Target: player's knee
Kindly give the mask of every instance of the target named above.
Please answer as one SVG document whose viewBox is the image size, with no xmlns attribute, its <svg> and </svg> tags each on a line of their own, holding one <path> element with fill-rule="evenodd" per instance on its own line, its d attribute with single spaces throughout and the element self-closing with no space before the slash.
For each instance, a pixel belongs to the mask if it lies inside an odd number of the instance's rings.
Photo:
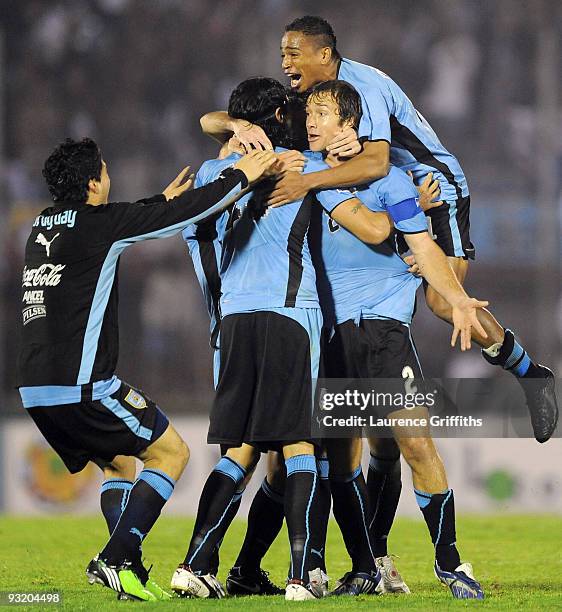
<svg viewBox="0 0 562 612">
<path fill-rule="evenodd" d="M 181 437 L 170 424 L 165 432 L 152 444 L 139 455 L 139 457 L 147 468 L 160 469 L 176 480 L 180 477 L 184 470 L 189 459 L 189 449 L 187 445 Z"/>
<path fill-rule="evenodd" d="M 412 469 L 422 466 L 433 460 L 434 453 L 436 452 L 431 438 L 417 437 L 412 438 L 405 438 L 400 441 L 400 449 L 406 461 Z"/>
<path fill-rule="evenodd" d="M 295 442 L 283 446 L 283 455 L 285 460 L 295 456 L 302 455 L 314 455 L 314 445 L 309 442 Z"/>
<path fill-rule="evenodd" d="M 119 455 L 114 458 L 107 467 L 104 468 L 104 475 L 106 479 L 111 478 L 119 478 L 133 481 L 135 479 L 136 471 L 136 466 L 134 457 L 130 456 L 125 456 Z"/>
<path fill-rule="evenodd" d="M 370 453 L 374 456 L 380 459 L 398 460 L 400 456 L 400 450 L 394 439 L 390 438 L 380 438 L 370 437 L 368 438 Z"/>
<path fill-rule="evenodd" d="M 225 454 L 226 456 L 240 465 L 245 469 L 250 478 L 259 460 L 260 454 L 258 450 L 250 445 L 244 444 L 240 447 L 232 447 L 227 450 Z"/>
<path fill-rule="evenodd" d="M 165 466 L 163 470 L 176 480 L 179 479 L 188 463 L 190 455 L 189 447 L 182 438 L 178 435 L 177 440 L 174 440 L 173 444 L 169 447 L 162 458 L 162 465 Z"/>
<path fill-rule="evenodd" d="M 268 461 L 267 480 L 274 490 L 281 491 L 284 489 L 286 477 L 286 471 L 285 464 L 280 453 L 271 451 L 268 454 Z"/>
<path fill-rule="evenodd" d="M 178 455 L 179 466 L 181 467 L 182 473 L 188 463 L 190 458 L 190 452 L 189 448 L 187 444 L 184 440 L 180 438 L 180 442 L 179 442 L 177 451 Z"/>
</svg>

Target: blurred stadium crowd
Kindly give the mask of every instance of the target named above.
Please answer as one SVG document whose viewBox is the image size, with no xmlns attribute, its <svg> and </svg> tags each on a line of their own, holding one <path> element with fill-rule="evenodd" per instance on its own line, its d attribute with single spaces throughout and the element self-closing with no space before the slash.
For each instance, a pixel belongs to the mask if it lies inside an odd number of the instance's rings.
<svg viewBox="0 0 562 612">
<path fill-rule="evenodd" d="M 501 318 L 528 335 L 524 340 L 534 352 L 555 365 L 560 359 L 561 316 L 537 323 L 531 315 L 543 301 L 552 314 L 558 313 L 560 242 L 557 261 L 543 261 L 536 203 L 543 179 L 536 168 L 542 141 L 538 127 L 545 100 L 550 100 L 553 148 L 551 174 L 562 175 L 561 77 L 550 49 L 539 46 L 546 27 L 562 32 L 562 8 L 556 0 L 530 0 L 522 5 L 512 0 L 426 0 L 414 3 L 408 0 L 299 1 L 291 0 L 92 0 L 6 0 L 0 3 L 0 123 L 2 203 L 4 226 L 1 263 L 2 289 L 0 350 L 3 355 L 3 388 L 12 405 L 18 405 L 12 387 L 19 309 L 21 255 L 29 221 L 48 201 L 40 170 L 48 153 L 62 138 L 89 135 L 100 143 L 112 177 L 112 199 L 134 199 L 161 190 L 187 162 L 194 168 L 217 153 L 215 144 L 200 134 L 198 118 L 207 111 L 225 107 L 231 88 L 248 76 L 264 75 L 280 77 L 279 41 L 284 25 L 300 14 L 320 14 L 333 24 L 342 55 L 382 68 L 402 86 L 464 166 L 472 192 L 473 236 L 479 262 L 470 270 L 475 296 L 490 299 Z M 172 404 L 205 410 L 211 393 L 207 316 L 180 238 L 136 247 L 124 260 L 120 295 L 123 317 L 121 374 L 159 397 L 170 397 Z M 446 342 L 448 330 L 421 307 L 415 334 L 429 375 L 485 375 L 478 356 L 450 356 Z M 536 270 L 548 264 L 555 288 L 549 295 L 536 295 Z M 537 330 L 542 325 L 559 329 L 548 355 L 542 356 Z M 550 203 L 554 228 L 560 223 L 560 179 Z M 443 351 L 429 351 L 436 338 L 442 340 Z"/>
</svg>

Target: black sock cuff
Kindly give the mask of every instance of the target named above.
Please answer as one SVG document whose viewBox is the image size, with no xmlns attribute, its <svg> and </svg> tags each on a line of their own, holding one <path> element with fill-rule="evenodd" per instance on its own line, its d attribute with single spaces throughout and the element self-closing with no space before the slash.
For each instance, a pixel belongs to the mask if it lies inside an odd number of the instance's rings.
<svg viewBox="0 0 562 612">
<path fill-rule="evenodd" d="M 379 457 L 370 452 L 369 469 L 383 474 L 388 474 L 392 472 L 396 464 L 400 459 L 400 454 L 393 458 L 383 457 Z"/>
<path fill-rule="evenodd" d="M 330 477 L 330 482 L 333 484 L 351 483 L 360 475 L 362 474 L 362 468 L 360 464 L 352 471 L 348 473 L 340 474 L 332 474 Z"/>
</svg>

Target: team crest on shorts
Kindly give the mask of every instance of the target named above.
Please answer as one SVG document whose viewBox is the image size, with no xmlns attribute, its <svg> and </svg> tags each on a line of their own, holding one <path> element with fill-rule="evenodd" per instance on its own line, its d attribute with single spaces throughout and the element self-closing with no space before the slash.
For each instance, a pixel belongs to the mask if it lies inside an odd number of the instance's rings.
<svg viewBox="0 0 562 612">
<path fill-rule="evenodd" d="M 133 389 L 130 389 L 126 397 L 125 396 L 125 401 L 135 408 L 138 409 L 143 409 L 147 407 L 147 403 L 144 397 L 139 393 Z"/>
</svg>

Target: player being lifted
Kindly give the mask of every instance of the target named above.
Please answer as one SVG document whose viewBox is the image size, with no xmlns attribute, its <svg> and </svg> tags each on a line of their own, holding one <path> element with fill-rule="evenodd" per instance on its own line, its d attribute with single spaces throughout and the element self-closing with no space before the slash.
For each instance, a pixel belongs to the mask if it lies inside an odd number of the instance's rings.
<svg viewBox="0 0 562 612">
<path fill-rule="evenodd" d="M 138 241 L 174 235 L 191 223 L 217 213 L 245 194 L 248 184 L 257 180 L 275 162 L 272 152 L 248 155 L 206 187 L 189 193 L 190 179 L 182 184 L 187 168 L 160 195 L 135 203 L 108 203 L 110 178 L 97 144 L 88 138 L 78 142 L 68 140 L 55 149 L 46 162 L 43 173 L 55 203 L 37 216 L 26 245 L 23 275 L 22 338 L 18 362 L 18 387 L 25 409 L 71 473 L 80 472 L 90 460 L 100 466 L 107 480 L 119 474 L 133 477 L 134 471 L 123 456 L 135 456 L 145 465 L 129 492 L 125 509 L 115 506 L 123 501 L 123 487 L 117 496 L 103 495 L 112 488 L 111 483 L 102 491 L 102 509 L 111 531 L 109 541 L 85 570 L 91 583 L 99 583 L 116 591 L 120 598 L 143 600 L 168 599 L 169 595 L 150 579 L 141 559 L 141 544 L 160 514 L 188 460 L 188 447 L 154 402 L 141 391 L 121 381 L 115 374 L 118 354 L 118 259 L 125 248 Z"/>
<path fill-rule="evenodd" d="M 442 205 L 427 212 L 433 236 L 446 255 L 459 281 L 464 284 L 468 268 L 468 259 L 473 259 L 475 252 L 469 236 L 470 197 L 466 179 L 458 161 L 442 144 L 431 127 L 396 83 L 380 70 L 341 57 L 336 45 L 336 37 L 330 24 L 320 17 L 304 16 L 287 25 L 281 43 L 282 70 L 289 77 L 292 90 L 303 93 L 320 82 L 335 79 L 346 80 L 359 91 L 363 107 L 363 114 L 359 128 L 359 136 L 365 139 L 362 152 L 344 164 L 325 171 L 302 175 L 287 173 L 273 192 L 269 203 L 280 204 L 302 197 L 311 190 L 358 185 L 387 175 L 390 161 L 401 169 L 412 172 L 417 184 L 430 172 L 440 181 Z M 473 340 L 482 347 L 482 355 L 489 363 L 500 366 L 514 374 L 522 382 L 536 439 L 540 442 L 548 441 L 555 429 L 559 417 L 554 388 L 554 377 L 550 369 L 533 361 L 515 338 L 512 331 L 500 325 L 488 310 L 482 309 L 478 315 L 487 337 L 473 329 Z M 221 118 L 223 129 L 233 131 L 243 143 L 260 147 L 270 145 L 262 131 L 246 122 L 234 121 L 223 113 L 212 117 L 215 123 Z M 426 300 L 433 313 L 451 323 L 451 309 L 439 293 L 426 284 Z M 330 152 L 345 156 L 356 139 L 353 130 L 347 130 L 330 145 Z M 543 379 L 545 385 L 524 385 L 524 378 Z"/>
</svg>

